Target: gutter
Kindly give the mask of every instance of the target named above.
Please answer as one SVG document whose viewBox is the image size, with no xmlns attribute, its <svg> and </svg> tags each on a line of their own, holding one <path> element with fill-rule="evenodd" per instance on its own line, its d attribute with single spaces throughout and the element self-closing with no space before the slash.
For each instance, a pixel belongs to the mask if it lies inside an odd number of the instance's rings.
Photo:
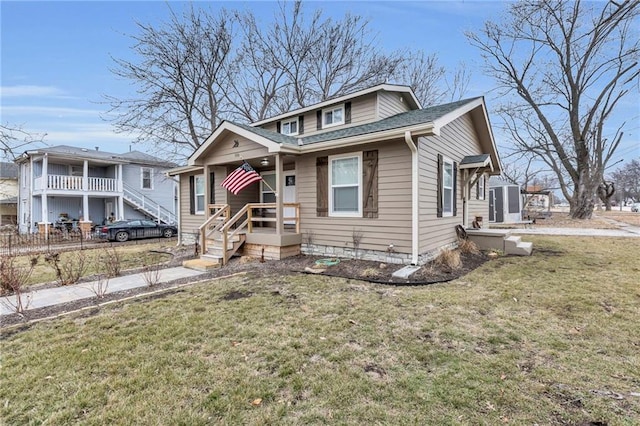
<svg viewBox="0 0 640 426">
<path fill-rule="evenodd" d="M 411 185 L 412 191 L 412 240 L 412 264 L 418 265 L 419 253 L 419 215 L 418 194 L 419 196 L 418 187 L 418 157 L 417 144 L 413 142 L 411 131 L 405 131 L 404 136 L 405 141 L 411 152 L 411 174 L 412 180 Z"/>
</svg>

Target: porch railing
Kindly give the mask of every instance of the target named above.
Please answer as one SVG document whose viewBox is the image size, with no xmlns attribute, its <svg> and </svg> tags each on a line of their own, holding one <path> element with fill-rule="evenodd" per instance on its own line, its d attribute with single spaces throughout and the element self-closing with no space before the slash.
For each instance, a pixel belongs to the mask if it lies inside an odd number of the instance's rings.
<svg viewBox="0 0 640 426">
<path fill-rule="evenodd" d="M 202 253 L 206 253 L 208 240 L 213 239 L 218 232 L 220 235 L 222 251 L 223 255 L 222 264 L 226 264 L 229 259 L 227 249 L 229 241 L 233 241 L 235 237 L 244 232 L 252 233 L 254 228 L 254 223 L 276 222 L 277 218 L 272 216 L 270 217 L 263 214 L 266 210 L 272 210 L 277 208 L 276 203 L 248 203 L 232 217 L 229 218 L 230 212 L 230 208 L 228 204 L 218 205 L 209 205 L 210 212 L 214 211 L 212 215 L 203 225 L 199 226 L 201 241 Z M 283 203 L 283 210 L 293 208 L 295 212 L 293 216 L 286 216 L 282 218 L 283 222 L 292 222 L 295 227 L 295 233 L 300 233 L 300 220 L 299 203 Z"/>
<path fill-rule="evenodd" d="M 88 177 L 87 182 L 87 188 L 84 188 L 83 183 L 83 177 L 79 176 L 63 175 L 48 175 L 39 177 L 34 180 L 34 186 L 36 190 L 42 190 L 46 189 L 53 190 L 70 190 L 96 192 L 118 192 L 118 179 L 95 177 Z"/>
</svg>

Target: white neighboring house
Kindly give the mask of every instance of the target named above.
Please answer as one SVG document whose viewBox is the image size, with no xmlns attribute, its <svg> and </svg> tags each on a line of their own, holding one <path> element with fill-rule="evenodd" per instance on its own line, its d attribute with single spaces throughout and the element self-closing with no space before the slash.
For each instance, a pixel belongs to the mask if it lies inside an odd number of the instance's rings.
<svg viewBox="0 0 640 426">
<path fill-rule="evenodd" d="M 17 221 L 17 209 L 16 207 L 18 191 L 18 168 L 14 163 L 4 162 L 0 162 L 0 226 L 5 225 L 15 225 Z"/>
<path fill-rule="evenodd" d="M 19 232 L 23 233 L 38 232 L 48 233 L 60 218 L 64 218 L 74 226 L 88 232 L 93 225 L 103 224 L 112 213 L 119 219 L 149 218 L 161 223 L 176 223 L 176 211 L 177 183 L 165 175 L 165 171 L 177 165 L 138 151 L 121 154 L 62 145 L 53 147 L 27 151 L 15 160 L 19 168 L 18 215 Z"/>
</svg>

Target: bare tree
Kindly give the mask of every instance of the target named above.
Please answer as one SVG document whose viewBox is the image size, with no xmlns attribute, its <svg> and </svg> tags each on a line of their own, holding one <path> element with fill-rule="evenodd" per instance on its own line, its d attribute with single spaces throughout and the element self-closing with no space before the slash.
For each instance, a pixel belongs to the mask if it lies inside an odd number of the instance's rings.
<svg viewBox="0 0 640 426">
<path fill-rule="evenodd" d="M 32 133 L 24 130 L 22 127 L 13 125 L 6 123 L 8 124 L 0 124 L 0 150 L 2 150 L 3 159 L 9 161 L 13 161 L 20 155 L 22 150 L 30 146 L 35 145 L 42 144 L 46 135 L 47 134 L 42 134 Z"/>
<path fill-rule="evenodd" d="M 633 28 L 640 4 L 635 0 L 601 3 L 589 3 L 578 0 L 571 2 L 551 0 L 525 0 L 511 5 L 507 16 L 501 23 L 487 22 L 481 32 L 466 34 L 472 44 L 479 48 L 485 58 L 487 69 L 500 85 L 505 101 L 500 110 L 508 134 L 512 137 L 513 149 L 539 159 L 556 174 L 563 194 L 570 204 L 570 215 L 575 218 L 588 218 L 592 215 L 597 187 L 603 180 L 604 171 L 623 138 L 622 125 L 611 138 L 605 133 L 605 129 L 621 101 L 631 91 L 640 71 L 638 67 L 639 39 Z"/>
<path fill-rule="evenodd" d="M 633 159 L 613 172 L 611 174 L 610 180 L 616 183 L 617 189 L 619 195 L 618 199 L 623 204 L 626 198 L 630 198 L 634 201 L 640 201 L 640 159 Z"/>
<path fill-rule="evenodd" d="M 117 76 L 129 80 L 137 88 L 135 97 L 126 100 L 107 96 L 116 130 L 137 135 L 136 142 L 153 142 L 158 148 L 168 149 L 167 158 L 189 156 L 224 119 L 250 122 L 259 121 L 285 112 L 401 77 L 400 85 L 410 83 L 420 96 L 435 103 L 451 93 L 461 93 L 468 78 L 465 72 L 454 75 L 451 82 L 447 81 L 443 67 L 438 65 L 436 56 L 401 52 L 385 53 L 370 30 L 366 18 L 347 14 L 341 19 L 324 18 L 320 9 L 306 15 L 301 1 L 289 2 L 282 1 L 271 23 L 259 23 L 251 12 L 228 12 L 224 10 L 215 14 L 192 5 L 181 17 L 172 12 L 170 21 L 155 27 L 138 24 L 139 34 L 132 36 L 134 60 L 115 59 L 116 67 L 113 71 Z M 440 87 L 453 85 L 457 89 L 447 90 Z"/>
<path fill-rule="evenodd" d="M 232 56 L 235 18 L 224 10 L 216 15 L 210 14 L 201 9 L 191 6 L 181 18 L 172 12 L 171 21 L 155 27 L 138 23 L 140 34 L 132 37 L 135 43 L 133 50 L 136 55 L 136 61 L 115 59 L 116 67 L 113 71 L 115 75 L 130 81 L 136 88 L 137 98 L 123 99 L 106 96 L 112 108 L 109 113 L 115 113 L 114 123 L 117 131 L 137 134 L 136 142 L 149 141 L 161 148 L 171 147 L 173 156 L 189 154 L 201 144 L 226 114 L 223 88 L 227 83 Z"/>
</svg>

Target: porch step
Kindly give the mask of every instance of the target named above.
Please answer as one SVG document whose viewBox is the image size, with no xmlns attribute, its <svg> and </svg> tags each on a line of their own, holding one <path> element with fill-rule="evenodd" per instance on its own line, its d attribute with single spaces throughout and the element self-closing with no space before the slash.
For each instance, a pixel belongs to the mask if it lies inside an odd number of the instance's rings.
<svg viewBox="0 0 640 426">
<path fill-rule="evenodd" d="M 206 272 L 215 269 L 220 268 L 222 264 L 221 259 L 212 257 L 201 256 L 201 258 L 197 259 L 192 259 L 183 261 L 183 267 L 200 271 Z"/>
<path fill-rule="evenodd" d="M 505 254 L 512 255 L 530 256 L 532 252 L 533 244 L 530 242 L 525 242 L 521 241 L 521 237 L 517 236 L 510 236 L 504 239 L 504 248 Z"/>
</svg>

